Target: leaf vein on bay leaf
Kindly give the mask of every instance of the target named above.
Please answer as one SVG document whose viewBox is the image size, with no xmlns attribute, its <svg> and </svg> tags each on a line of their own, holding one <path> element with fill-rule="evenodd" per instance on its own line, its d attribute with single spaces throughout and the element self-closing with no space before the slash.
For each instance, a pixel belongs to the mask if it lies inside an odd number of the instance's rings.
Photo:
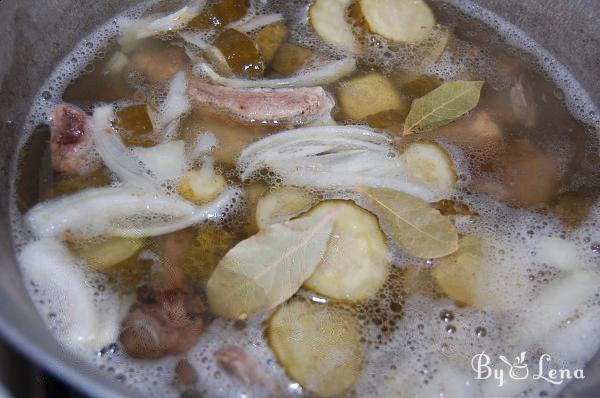
<svg viewBox="0 0 600 398">
<path fill-rule="evenodd" d="M 479 101 L 481 90 L 484 82 L 480 81 L 456 81 L 442 85 L 428 94 L 414 101 L 405 122 L 404 135 L 431 130 L 440 127 L 449 123 L 468 112 L 476 106 Z"/>
<path fill-rule="evenodd" d="M 240 243 L 230 250 L 220 262 L 208 281 L 207 294 L 212 311 L 217 315 L 232 318 L 247 316 L 273 308 L 291 297 L 310 276 L 323 257 L 329 240 L 335 216 L 334 211 L 324 216 L 316 217 L 302 217 L 295 220 L 273 225 Z"/>
<path fill-rule="evenodd" d="M 376 203 L 383 208 L 388 211 L 399 219 L 403 222 L 414 228 L 420 232 L 434 240 L 442 242 L 436 237 L 428 232 L 423 230 L 421 226 L 411 222 L 404 216 L 395 210 L 386 205 L 372 195 L 367 192 L 367 196 Z"/>
<path fill-rule="evenodd" d="M 443 216 L 426 202 L 421 199 L 405 193 L 385 188 L 358 188 L 357 190 L 365 199 L 373 204 L 380 212 L 386 225 L 391 228 L 391 236 L 401 249 L 415 257 L 427 259 L 444 257 L 458 250 L 458 234 L 454 225 L 447 217 Z"/>
<path fill-rule="evenodd" d="M 335 211 L 332 211 L 312 229 L 311 228 L 310 233 L 307 237 L 297 244 L 291 247 L 291 249 L 287 251 L 278 259 L 273 263 L 264 268 L 262 272 L 257 275 L 252 279 L 256 281 L 265 275 L 269 271 L 280 266 L 295 253 L 300 250 L 304 248 L 308 242 L 312 240 L 319 231 L 323 228 L 333 219 Z"/>
</svg>

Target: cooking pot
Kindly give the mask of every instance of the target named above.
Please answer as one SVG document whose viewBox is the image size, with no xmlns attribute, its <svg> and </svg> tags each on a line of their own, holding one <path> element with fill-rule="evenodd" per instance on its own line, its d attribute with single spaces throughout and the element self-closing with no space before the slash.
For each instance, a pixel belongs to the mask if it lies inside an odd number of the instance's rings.
<svg viewBox="0 0 600 398">
<path fill-rule="evenodd" d="M 24 287 L 15 258 L 8 213 L 10 176 L 15 156 L 15 150 L 24 120 L 37 91 L 55 65 L 68 53 L 78 41 L 111 16 L 139 2 L 139 0 L 0 0 L 0 131 L 2 138 L 0 142 L 0 183 L 3 191 L 0 200 L 0 313 L 0 334 L 17 349 L 55 375 L 88 395 L 100 397 L 133 396 L 128 391 L 101 372 L 71 355 L 57 344 L 36 311 Z M 521 37 L 527 35 L 540 44 L 559 62 L 566 66 L 575 78 L 585 89 L 595 104 L 600 103 L 600 5 L 599 0 L 477 0 L 472 3 L 463 2 L 467 13 L 488 23 L 503 20 L 509 21 L 517 27 L 514 31 Z M 600 391 L 600 355 L 585 370 L 586 379 L 572 383 L 564 393 L 568 396 L 597 396 Z M 549 54 L 542 50 L 534 56 L 542 59 Z M 444 0 L 457 5 L 459 0 Z"/>
</svg>

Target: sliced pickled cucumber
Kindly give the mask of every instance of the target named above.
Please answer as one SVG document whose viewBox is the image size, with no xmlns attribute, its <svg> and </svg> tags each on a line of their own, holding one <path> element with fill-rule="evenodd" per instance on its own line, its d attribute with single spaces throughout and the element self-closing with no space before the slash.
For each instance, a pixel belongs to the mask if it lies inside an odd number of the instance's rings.
<svg viewBox="0 0 600 398">
<path fill-rule="evenodd" d="M 434 299 L 439 299 L 445 296 L 443 293 L 438 287 L 432 276 L 432 268 L 417 264 L 408 264 L 403 270 L 403 275 L 404 289 L 407 295 L 409 296 L 417 294 Z"/>
<path fill-rule="evenodd" d="M 214 226 L 203 226 L 199 230 L 187 255 L 183 268 L 186 276 L 192 281 L 205 284 L 220 261 L 230 249 L 231 249 L 241 240 L 238 236 L 230 232 Z"/>
<path fill-rule="evenodd" d="M 478 295 L 479 275 L 484 257 L 484 253 L 481 241 L 475 236 L 470 235 L 464 237 L 459 240 L 459 250 L 455 253 L 439 260 L 439 264 L 434 268 L 432 274 L 436 283 L 443 292 L 451 299 L 462 305 L 472 305 L 476 304 Z"/>
<path fill-rule="evenodd" d="M 114 237 L 75 244 L 72 248 L 73 252 L 82 259 L 92 268 L 97 271 L 106 271 L 122 263 L 136 254 L 144 247 L 145 241 L 142 239 L 135 239 Z"/>
<path fill-rule="evenodd" d="M 137 104 L 139 105 L 134 105 L 123 108 L 117 111 L 117 120 L 118 126 L 129 131 L 133 134 L 145 134 L 150 132 L 154 129 L 152 123 L 147 111 L 147 108 L 145 104 Z"/>
<path fill-rule="evenodd" d="M 222 175 L 202 169 L 200 170 L 192 170 L 186 173 L 182 178 L 178 187 L 178 191 L 181 196 L 186 199 L 197 204 L 205 204 L 215 199 L 223 192 L 226 187 L 226 182 Z"/>
<path fill-rule="evenodd" d="M 423 41 L 430 35 L 434 28 L 436 23 L 435 17 L 432 11 L 424 0 L 360 0 L 361 11 L 371 32 L 382 36 L 387 39 L 403 43 L 415 43 Z"/>
<path fill-rule="evenodd" d="M 345 115 L 348 119 L 358 120 L 387 111 L 396 111 L 403 114 L 407 109 L 408 105 L 400 95 L 391 81 L 384 76 L 378 73 L 370 73 L 341 83 L 337 91 L 338 97 Z"/>
<path fill-rule="evenodd" d="M 408 174 L 412 177 L 434 189 L 442 192 L 446 192 L 453 189 L 457 183 L 457 178 L 451 158 L 445 149 L 436 144 L 426 143 L 412 143 L 406 147 L 403 153 L 403 157 Z"/>
<path fill-rule="evenodd" d="M 117 127 L 119 130 L 123 142 L 128 146 L 141 146 L 145 147 L 154 145 L 156 141 L 155 137 L 152 137 L 150 133 L 152 133 L 154 128 L 147 109 L 147 104 L 138 104 L 123 108 L 117 111 Z"/>
<path fill-rule="evenodd" d="M 400 131 L 407 115 L 409 110 L 389 110 L 370 115 L 365 118 L 366 122 L 373 128 Z"/>
<path fill-rule="evenodd" d="M 281 365 L 285 368 L 290 378 L 296 381 L 305 389 L 318 396 L 331 397 L 342 394 L 351 388 L 360 375 L 364 359 L 360 341 L 361 337 L 357 321 L 349 315 L 327 305 L 315 304 L 302 300 L 292 300 L 291 302 L 282 304 L 271 318 L 268 325 L 267 334 L 269 343 Z"/>
<path fill-rule="evenodd" d="M 381 230 L 377 219 L 374 215 L 349 201 L 328 201 L 319 205 L 308 213 L 309 215 L 320 214 L 324 215 L 332 211 L 336 211 L 336 217 L 331 237 L 324 258 L 310 278 L 305 282 L 304 287 L 329 298 L 342 300 L 357 301 L 366 299 L 374 295 L 384 284 L 388 276 L 390 268 L 388 258 L 389 252 L 385 236 Z"/>
<path fill-rule="evenodd" d="M 247 236 L 251 236 L 257 234 L 260 229 L 258 225 L 257 218 L 257 206 L 260 199 L 268 192 L 269 188 L 265 183 L 259 182 L 249 184 L 246 188 L 246 198 L 248 210 L 248 222 L 244 228 L 244 230 Z"/>
<path fill-rule="evenodd" d="M 190 21 L 188 28 L 195 29 L 221 28 L 231 23 L 242 19 L 247 13 L 250 4 L 250 0 L 220 0 L 206 8 L 206 9 Z"/>
<path fill-rule="evenodd" d="M 264 59 L 267 64 L 270 65 L 274 58 L 280 47 L 287 39 L 289 35 L 289 30 L 283 23 L 275 23 L 267 26 L 262 29 L 255 35 L 254 39 L 257 44 Z"/>
<path fill-rule="evenodd" d="M 416 99 L 424 96 L 438 87 L 442 84 L 441 80 L 435 76 L 417 74 L 417 73 L 405 70 L 400 70 L 395 75 L 395 80 L 400 86 L 401 92 L 412 99 Z"/>
<path fill-rule="evenodd" d="M 280 47 L 272 62 L 271 68 L 278 73 L 285 76 L 291 75 L 295 73 L 307 64 L 307 63 L 313 56 L 313 52 L 310 50 L 294 44 L 287 43 L 283 43 Z"/>
<path fill-rule="evenodd" d="M 446 52 L 446 49 L 451 46 L 454 38 L 452 31 L 444 27 L 437 25 L 430 33 L 426 39 L 417 44 L 408 44 L 404 45 L 411 50 L 412 54 L 411 58 L 402 64 L 402 68 L 399 73 L 396 73 L 398 83 L 404 85 L 408 83 L 407 87 L 401 87 L 403 93 L 419 98 L 436 88 L 442 84 L 441 80 L 426 75 L 429 69 L 432 65 L 438 66 L 438 64 Z M 418 94 L 412 95 L 407 91 L 412 91 L 410 86 L 414 87 L 413 91 Z M 432 83 L 438 83 L 431 88 Z"/>
<path fill-rule="evenodd" d="M 434 29 L 431 35 L 423 46 L 416 66 L 418 70 L 424 70 L 431 65 L 437 63 L 442 57 L 446 49 L 451 42 L 453 35 L 451 31 L 444 28 Z"/>
<path fill-rule="evenodd" d="M 227 29 L 220 34 L 215 40 L 213 44 L 224 56 L 233 73 L 242 77 L 258 79 L 264 77 L 265 67 L 265 63 L 261 55 L 255 42 L 247 35 L 234 29 Z"/>
<path fill-rule="evenodd" d="M 355 53 L 359 51 L 359 47 L 351 28 L 346 19 L 347 10 L 352 4 L 353 0 L 314 0 L 309 10 L 310 24 L 320 37 L 326 42 L 336 47 Z"/>
<path fill-rule="evenodd" d="M 273 224 L 287 221 L 294 216 L 299 214 L 304 211 L 308 210 L 315 202 L 314 198 L 304 190 L 298 188 L 286 187 L 268 193 L 259 200 L 256 207 L 256 222 L 259 229 L 263 229 Z"/>
</svg>

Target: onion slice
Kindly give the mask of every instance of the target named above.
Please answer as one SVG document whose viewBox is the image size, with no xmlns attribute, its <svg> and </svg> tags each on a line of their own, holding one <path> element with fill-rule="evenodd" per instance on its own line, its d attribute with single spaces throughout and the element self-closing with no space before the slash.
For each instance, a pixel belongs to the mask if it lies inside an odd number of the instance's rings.
<svg viewBox="0 0 600 398">
<path fill-rule="evenodd" d="M 266 26 L 271 24 L 279 22 L 283 20 L 283 14 L 270 14 L 266 15 L 255 16 L 241 21 L 234 22 L 227 27 L 232 28 L 244 33 L 248 33 Z"/>
<path fill-rule="evenodd" d="M 121 23 L 121 36 L 119 39 L 119 43 L 124 49 L 128 50 L 132 48 L 134 43 L 138 40 L 150 37 L 162 33 L 175 31 L 183 28 L 203 9 L 206 4 L 206 0 L 195 0 L 190 5 L 185 6 L 173 13 L 165 16 L 159 17 L 152 16 L 136 20 L 125 19 Z"/>
<path fill-rule="evenodd" d="M 196 161 L 203 156 L 207 155 L 214 151 L 217 147 L 219 143 L 218 138 L 211 132 L 207 131 L 198 135 L 195 140 L 193 147 L 188 151 L 187 156 L 188 166 Z"/>
<path fill-rule="evenodd" d="M 157 111 L 148 106 L 148 113 L 151 119 L 155 132 L 162 132 L 163 142 L 173 138 L 179 125 L 181 118 L 191 110 L 191 103 L 187 94 L 188 80 L 185 72 L 180 71 L 171 79 L 165 100 L 161 103 Z"/>
<path fill-rule="evenodd" d="M 125 146 L 118 135 L 111 127 L 111 121 L 114 117 L 112 106 L 104 106 L 96 109 L 93 116 L 94 142 L 97 150 L 105 165 L 125 183 L 141 188 L 151 192 L 164 190 L 162 185 L 165 181 L 179 178 L 185 172 L 184 141 L 171 141 L 168 132 L 172 126 L 176 128 L 177 119 L 171 120 L 165 130 L 166 142 L 150 148 L 130 148 Z M 168 98 L 165 106 L 170 117 L 178 114 L 182 109 L 180 105 L 172 104 Z M 189 103 L 186 96 L 187 107 Z"/>
<path fill-rule="evenodd" d="M 348 9 L 354 0 L 314 0 L 309 9 L 309 21 L 311 26 L 324 41 L 338 48 L 355 53 L 359 52 L 360 48 L 354 36 L 352 28 L 347 21 L 346 16 Z"/>
<path fill-rule="evenodd" d="M 94 141 L 96 148 L 105 165 L 123 181 L 141 188 L 148 188 L 153 190 L 160 185 L 157 179 L 143 166 L 140 160 L 136 158 L 132 150 L 126 147 L 111 127 L 111 121 L 114 117 L 112 106 L 108 105 L 100 107 L 95 110 L 93 115 Z"/>
<path fill-rule="evenodd" d="M 191 108 L 191 103 L 187 95 L 188 81 L 184 71 L 180 71 L 172 79 L 170 83 L 168 93 L 166 98 L 160 109 L 160 116 L 159 129 L 163 128 L 170 123 L 178 119 L 183 115 L 189 112 Z"/>
<path fill-rule="evenodd" d="M 114 117 L 112 106 L 108 105 L 97 108 L 94 112 L 93 117 L 94 139 L 96 149 L 105 165 L 123 181 L 137 187 L 152 191 L 160 190 L 160 183 L 156 177 L 151 173 L 135 155 L 132 149 L 126 147 L 111 126 L 111 121 Z"/>
<path fill-rule="evenodd" d="M 192 45 L 200 49 L 204 55 L 212 64 L 216 66 L 221 73 L 225 73 L 229 76 L 233 74 L 227 60 L 223 54 L 219 49 L 205 41 L 203 32 L 197 33 L 187 31 L 179 33 L 180 37 L 187 43 Z M 204 60 L 200 57 L 196 55 L 192 48 L 186 45 L 186 53 L 193 62 L 197 62 L 198 59 Z"/>
<path fill-rule="evenodd" d="M 54 239 L 44 239 L 30 243 L 24 247 L 18 257 L 27 285 L 31 282 L 35 283 L 38 290 L 48 297 L 52 298 L 56 317 L 49 320 L 58 337 L 67 346 L 86 358 L 112 343 L 117 339 L 121 323 L 131 304 L 130 300 L 121 298 L 107 286 L 101 292 L 94 287 L 83 271 L 78 259 L 73 256 L 65 245 Z"/>
<path fill-rule="evenodd" d="M 288 78 L 253 80 L 224 77 L 220 75 L 206 62 L 202 62 L 194 66 L 193 71 L 196 75 L 210 79 L 213 83 L 234 88 L 279 88 L 302 87 L 309 87 L 329 84 L 353 72 L 356 68 L 356 60 L 353 58 L 344 58 L 346 59 L 331 62 L 319 67 Z"/>
<path fill-rule="evenodd" d="M 104 69 L 104 74 L 114 75 L 122 72 L 127 65 L 129 61 L 128 57 L 120 51 L 116 51 L 110 59 Z"/>
<path fill-rule="evenodd" d="M 438 200 L 437 193 L 433 192 L 427 187 L 411 180 L 407 173 L 402 159 L 392 146 L 392 141 L 389 137 L 366 128 L 350 126 L 326 126 L 296 129 L 270 136 L 261 140 L 245 149 L 238 160 L 238 169 L 243 180 L 249 179 L 257 172 L 265 168 L 278 174 L 286 185 L 310 187 L 322 189 L 354 189 L 361 186 L 388 188 L 408 193 L 426 200 Z"/>
<path fill-rule="evenodd" d="M 242 157 L 261 151 L 265 149 L 275 147 L 287 143 L 302 141 L 309 139 L 320 139 L 325 137 L 334 138 L 353 139 L 361 141 L 364 143 L 371 143 L 377 145 L 391 145 L 394 140 L 385 135 L 364 127 L 356 126 L 344 126 L 337 125 L 333 126 L 325 126 L 298 128 L 274 134 L 264 138 L 249 146 L 242 152 Z"/>
<path fill-rule="evenodd" d="M 87 238 L 102 235 L 138 238 L 157 236 L 178 231 L 205 221 L 218 218 L 232 206 L 242 194 L 238 188 L 230 188 L 208 205 L 201 207 L 196 206 L 176 196 L 157 193 L 150 193 L 131 188 L 122 188 L 105 187 L 85 190 L 70 196 L 39 204 L 30 210 L 25 217 L 33 232 L 39 237 L 59 237 L 67 231 Z"/>
<path fill-rule="evenodd" d="M 186 42 L 194 45 L 202 50 L 205 50 L 211 47 L 215 48 L 204 39 L 205 35 L 202 33 L 196 33 L 189 31 L 184 31 L 179 33 L 179 36 Z"/>
<path fill-rule="evenodd" d="M 149 147 L 137 147 L 132 149 L 133 152 L 153 174 L 162 183 L 177 180 L 183 176 L 187 168 L 185 154 L 185 142 L 182 140 L 175 140 Z"/>
</svg>

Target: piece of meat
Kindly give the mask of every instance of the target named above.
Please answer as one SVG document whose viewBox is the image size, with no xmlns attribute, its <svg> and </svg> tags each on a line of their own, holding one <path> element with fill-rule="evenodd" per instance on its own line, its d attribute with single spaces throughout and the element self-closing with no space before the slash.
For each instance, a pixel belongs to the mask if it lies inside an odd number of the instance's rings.
<svg viewBox="0 0 600 398">
<path fill-rule="evenodd" d="M 140 72 L 145 78 L 146 82 L 151 84 L 164 83 L 168 82 L 178 72 L 185 68 L 188 59 L 183 48 L 172 46 L 161 46 L 161 48 L 155 48 L 143 49 L 138 51 L 132 55 L 127 68 L 130 70 Z"/>
<path fill-rule="evenodd" d="M 240 89 L 212 85 L 197 81 L 192 81 L 190 85 L 190 93 L 192 97 L 198 104 L 223 112 L 229 113 L 235 118 L 245 122 L 251 122 L 291 125 L 298 125 L 317 120 L 329 114 L 334 105 L 332 97 L 321 87 L 299 88 L 286 88 L 278 89 L 262 88 Z"/>
<path fill-rule="evenodd" d="M 555 157 L 546 153 L 527 139 L 517 139 L 507 144 L 507 152 L 482 168 L 491 171 L 474 180 L 475 189 L 507 203 L 522 207 L 533 207 L 547 204 L 552 197 L 556 195 L 559 188 L 562 175 L 560 161 Z"/>
<path fill-rule="evenodd" d="M 279 390 L 276 384 L 270 379 L 253 359 L 249 357 L 245 350 L 238 346 L 226 344 L 213 354 L 218 364 L 229 374 L 240 380 L 246 387 L 250 388 L 255 387 L 263 389 L 268 393 L 276 394 Z"/>
<path fill-rule="evenodd" d="M 136 302 L 124 322 L 119 339 L 128 355 L 134 358 L 147 360 L 158 359 L 170 355 L 182 355 L 194 346 L 206 327 L 206 322 L 203 316 L 206 310 L 202 297 L 182 290 L 161 290 L 148 286 L 143 286 L 138 290 Z"/>
<path fill-rule="evenodd" d="M 179 289 L 186 290 L 186 285 L 182 269 L 189 251 L 193 243 L 194 235 L 193 230 L 188 228 L 168 235 L 162 238 L 162 264 L 165 275 L 165 285 L 167 289 Z"/>
<path fill-rule="evenodd" d="M 600 187 L 589 190 L 587 193 L 586 190 L 571 191 L 562 193 L 553 198 L 550 204 L 550 210 L 567 228 L 578 228 L 588 216 L 595 201 L 595 197 L 597 197 L 600 192 Z"/>
<path fill-rule="evenodd" d="M 178 362 L 175 367 L 175 373 L 179 382 L 184 385 L 195 385 L 198 381 L 198 375 L 197 371 L 191 363 L 187 359 L 183 359 Z"/>
<path fill-rule="evenodd" d="M 505 185 L 510 192 L 513 199 L 519 206 L 533 206 L 540 205 L 549 201 L 557 192 L 561 178 L 561 170 L 559 161 L 549 154 L 545 153 L 527 141 L 517 141 L 511 147 L 511 151 L 504 160 L 502 177 Z"/>
<path fill-rule="evenodd" d="M 94 148 L 93 135 L 93 129 L 90 119 L 83 111 L 71 104 L 63 103 L 55 107 L 50 119 L 51 131 L 51 138 L 50 142 L 51 154 L 53 168 L 57 171 L 69 174 L 76 174 L 83 175 L 91 173 L 100 167 L 100 159 Z"/>
<path fill-rule="evenodd" d="M 205 318 L 206 308 L 204 298 L 190 289 L 185 280 L 182 268 L 187 254 L 193 242 L 193 232 L 191 228 L 166 235 L 158 240 L 158 249 L 162 256 L 163 278 L 154 281 L 154 286 L 143 286 L 138 289 L 136 300 L 123 324 L 120 340 L 128 354 L 132 357 L 140 359 L 157 359 L 170 355 L 180 355 L 185 353 L 195 345 L 198 339 L 205 329 L 207 323 Z"/>
<path fill-rule="evenodd" d="M 492 157 L 504 150 L 505 142 L 504 134 L 501 128 L 493 119 L 487 111 L 478 110 L 454 122 L 440 128 L 436 130 L 436 136 L 446 139 L 451 143 L 470 150 L 474 150 L 478 151 L 478 156 L 487 158 Z"/>
</svg>

